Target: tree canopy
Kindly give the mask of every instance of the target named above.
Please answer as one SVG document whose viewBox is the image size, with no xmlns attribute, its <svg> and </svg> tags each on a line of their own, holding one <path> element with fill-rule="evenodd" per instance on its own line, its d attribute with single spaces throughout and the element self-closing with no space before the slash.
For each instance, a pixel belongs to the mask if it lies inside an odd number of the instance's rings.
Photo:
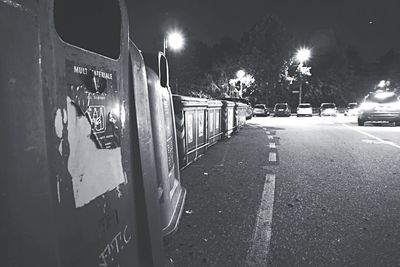
<svg viewBox="0 0 400 267">
<path fill-rule="evenodd" d="M 217 97 L 230 95 L 238 92 L 240 85 L 236 76 L 237 70 L 241 70 L 254 79 L 249 83 L 242 83 L 243 89 L 243 97 L 250 99 L 254 103 L 264 103 L 271 107 L 277 102 L 288 102 L 293 106 L 297 105 L 299 96 L 291 91 L 297 91 L 301 82 L 303 90 L 303 102 L 309 102 L 316 106 L 323 102 L 336 102 L 340 107 L 350 102 L 360 101 L 381 80 L 390 80 L 393 88 L 400 86 L 400 55 L 396 50 L 391 50 L 372 64 L 364 61 L 357 48 L 341 42 L 332 31 L 319 31 L 315 38 L 310 38 L 312 57 L 308 63 L 300 66 L 293 58 L 294 54 L 301 43 L 288 33 L 283 23 L 276 16 L 267 16 L 255 24 L 248 31 L 244 33 L 239 41 L 226 37 L 213 45 L 208 45 L 200 41 L 189 39 L 183 51 L 178 54 L 167 53 L 171 72 L 171 87 L 174 93 L 185 95 L 208 97 Z"/>
</svg>

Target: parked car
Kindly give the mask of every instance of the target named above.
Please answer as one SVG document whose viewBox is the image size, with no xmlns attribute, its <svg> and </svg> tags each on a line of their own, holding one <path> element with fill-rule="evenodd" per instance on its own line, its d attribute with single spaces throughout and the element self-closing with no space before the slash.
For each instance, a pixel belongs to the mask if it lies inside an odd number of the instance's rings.
<svg viewBox="0 0 400 267">
<path fill-rule="evenodd" d="M 347 116 L 357 116 L 358 114 L 358 103 L 354 102 L 350 103 L 349 103 L 346 108 L 345 111 L 344 115 Z"/>
<path fill-rule="evenodd" d="M 308 116 L 312 117 L 313 112 L 312 111 L 312 107 L 310 103 L 301 103 L 297 108 L 297 117 L 304 116 Z"/>
<path fill-rule="evenodd" d="M 246 99 L 242 98 L 231 98 L 228 97 L 224 98 L 219 98 L 219 100 L 223 100 L 235 102 L 240 102 L 248 105 L 246 112 L 246 119 L 251 119 L 253 116 L 253 112 L 250 101 Z"/>
<path fill-rule="evenodd" d="M 273 113 L 274 111 L 274 117 L 279 116 L 287 116 L 287 117 L 291 116 L 291 111 L 289 106 L 288 103 L 277 103 L 274 108 Z"/>
<path fill-rule="evenodd" d="M 337 109 L 335 103 L 322 103 L 319 110 L 319 116 L 337 116 Z"/>
<path fill-rule="evenodd" d="M 378 90 L 378 91 L 370 93 L 365 97 L 363 103 L 359 106 L 358 125 L 363 126 L 365 122 L 394 122 L 396 126 L 400 126 L 400 97 L 396 93 L 387 91 L 382 91 Z"/>
<path fill-rule="evenodd" d="M 269 116 L 269 111 L 265 104 L 256 104 L 253 108 L 253 115 L 254 117 L 259 116 Z"/>
</svg>

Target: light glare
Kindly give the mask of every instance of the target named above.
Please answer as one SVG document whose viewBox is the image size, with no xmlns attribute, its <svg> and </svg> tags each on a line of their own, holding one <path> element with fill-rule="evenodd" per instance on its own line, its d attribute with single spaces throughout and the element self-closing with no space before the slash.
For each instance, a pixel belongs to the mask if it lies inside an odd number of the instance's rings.
<svg viewBox="0 0 400 267">
<path fill-rule="evenodd" d="M 169 47 L 174 50 L 179 50 L 183 48 L 184 44 L 184 39 L 182 34 L 178 32 L 173 32 L 169 34 L 168 35 L 167 39 L 168 45 Z"/>
<path fill-rule="evenodd" d="M 245 71 L 243 70 L 239 70 L 239 72 L 238 70 L 236 74 L 237 78 L 242 79 L 245 75 Z"/>
<path fill-rule="evenodd" d="M 302 48 L 298 50 L 296 54 L 296 60 L 301 63 L 305 62 L 309 60 L 311 56 L 311 50 L 307 48 Z"/>
<path fill-rule="evenodd" d="M 376 104 L 368 102 L 364 102 L 360 105 L 359 109 L 362 110 L 366 110 L 373 109 L 376 105 Z"/>
<path fill-rule="evenodd" d="M 378 85 L 379 88 L 384 88 L 386 84 L 386 81 L 385 80 L 381 80 Z"/>
<path fill-rule="evenodd" d="M 390 97 L 394 95 L 394 93 L 392 92 L 378 92 L 380 93 L 376 93 L 375 96 L 377 98 L 382 99 Z"/>
</svg>

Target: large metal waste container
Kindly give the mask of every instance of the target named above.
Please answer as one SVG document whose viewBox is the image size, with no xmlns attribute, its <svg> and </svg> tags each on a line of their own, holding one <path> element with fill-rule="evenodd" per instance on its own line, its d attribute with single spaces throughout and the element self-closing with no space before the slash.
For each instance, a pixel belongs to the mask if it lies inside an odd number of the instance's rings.
<svg viewBox="0 0 400 267">
<path fill-rule="evenodd" d="M 246 122 L 246 118 L 247 114 L 248 105 L 240 102 L 235 102 L 235 106 L 234 110 L 235 116 L 234 125 L 235 131 L 239 131 L 241 127 L 242 128 L 243 128 Z"/>
<path fill-rule="evenodd" d="M 157 189 L 160 208 L 162 230 L 164 235 L 170 234 L 176 230 L 183 210 L 186 193 L 186 189 L 180 185 L 180 173 L 178 151 L 172 95 L 170 91 L 168 77 L 168 65 L 167 60 L 163 53 L 159 52 L 158 54 L 145 54 L 145 64 L 151 68 L 147 68 L 147 75 L 151 115 L 157 170 Z"/>
<path fill-rule="evenodd" d="M 38 1 L 0 1 L 0 68 L 1 105 L 2 119 L 0 163 L 0 208 L 2 215 L 0 224 L 1 254 L 1 266 L 163 266 L 162 242 L 156 193 L 156 172 L 145 68 L 140 52 L 129 40 L 128 20 L 125 4 L 121 1 L 95 0 L 42 0 Z"/>
<path fill-rule="evenodd" d="M 174 104 L 176 125 L 178 141 L 179 161 L 181 169 L 187 166 L 205 153 L 207 145 L 207 108 L 208 104 L 207 99 L 189 97 L 177 95 L 173 95 L 173 100 Z"/>
<path fill-rule="evenodd" d="M 225 138 L 230 138 L 234 130 L 235 124 L 234 126 L 235 120 L 235 112 L 234 114 L 235 103 L 233 102 L 222 100 L 222 119 L 221 117 L 222 123 L 222 128 L 223 134 Z"/>
<path fill-rule="evenodd" d="M 208 132 L 207 130 L 208 136 L 208 146 L 210 146 L 217 143 L 221 138 L 223 133 L 222 130 L 221 122 L 222 110 L 222 102 L 217 100 L 209 100 L 208 103 Z"/>
</svg>

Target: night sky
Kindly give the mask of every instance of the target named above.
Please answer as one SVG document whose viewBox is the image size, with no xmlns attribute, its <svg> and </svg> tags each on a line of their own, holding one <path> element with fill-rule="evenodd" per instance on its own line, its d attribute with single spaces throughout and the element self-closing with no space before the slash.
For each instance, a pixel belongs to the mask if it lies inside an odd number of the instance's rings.
<svg viewBox="0 0 400 267">
<path fill-rule="evenodd" d="M 152 51 L 162 48 L 162 33 L 171 28 L 180 28 L 187 37 L 197 39 L 209 44 L 213 44 L 219 41 L 222 37 L 227 36 L 239 40 L 243 32 L 247 31 L 258 20 L 266 15 L 272 14 L 281 18 L 290 33 L 305 44 L 311 43 L 316 46 L 322 40 L 316 33 L 329 32 L 343 42 L 358 47 L 363 57 L 370 61 L 384 54 L 391 48 L 400 49 L 400 0 L 245 0 L 165 0 L 161 1 L 127 1 L 131 23 L 131 37 L 142 51 Z"/>
</svg>

